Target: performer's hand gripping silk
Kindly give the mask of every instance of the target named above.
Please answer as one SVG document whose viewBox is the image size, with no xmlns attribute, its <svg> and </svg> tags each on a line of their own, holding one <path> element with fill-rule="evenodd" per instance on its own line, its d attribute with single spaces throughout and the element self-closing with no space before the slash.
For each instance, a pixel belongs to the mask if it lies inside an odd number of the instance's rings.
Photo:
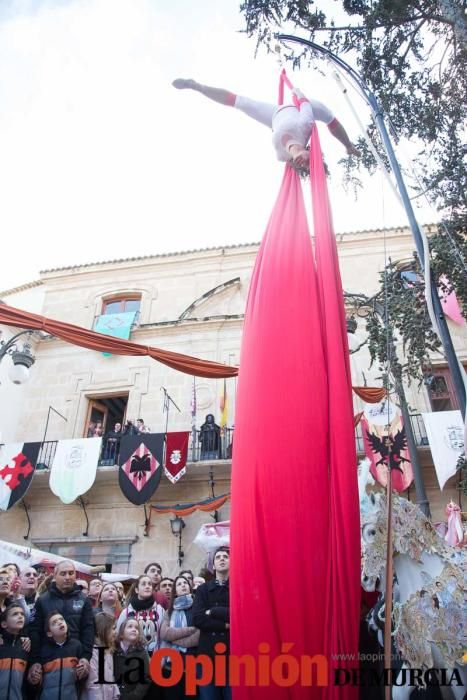
<svg viewBox="0 0 467 700">
<path fill-rule="evenodd" d="M 291 163 L 299 169 L 308 168 L 309 154 L 306 148 L 315 120 L 324 122 L 328 127 L 332 135 L 343 144 L 349 155 L 360 156 L 360 153 L 351 142 L 344 128 L 325 105 L 315 99 L 308 99 L 295 87 L 293 93 L 298 99 L 299 105 L 275 105 L 257 101 L 241 96 L 236 95 L 224 89 L 202 85 L 191 79 L 175 79 L 172 84 L 176 89 L 191 89 L 199 92 L 208 98 L 220 104 L 234 107 L 242 111 L 250 117 L 272 129 L 272 139 L 278 160 Z"/>
</svg>

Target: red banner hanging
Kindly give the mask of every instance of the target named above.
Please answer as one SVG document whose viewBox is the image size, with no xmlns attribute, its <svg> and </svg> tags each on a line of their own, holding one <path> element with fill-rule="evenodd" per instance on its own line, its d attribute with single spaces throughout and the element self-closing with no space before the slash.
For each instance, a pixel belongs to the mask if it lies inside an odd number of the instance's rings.
<svg viewBox="0 0 467 700">
<path fill-rule="evenodd" d="M 166 456 L 164 470 L 166 476 L 174 485 L 186 472 L 186 467 L 188 451 L 189 432 L 175 432 L 167 433 L 166 452 Z"/>
</svg>

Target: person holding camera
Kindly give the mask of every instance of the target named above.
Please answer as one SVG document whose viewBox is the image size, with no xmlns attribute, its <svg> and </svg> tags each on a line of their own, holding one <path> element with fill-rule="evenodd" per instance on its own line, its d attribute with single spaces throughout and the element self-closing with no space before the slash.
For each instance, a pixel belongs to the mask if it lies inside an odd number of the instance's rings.
<svg viewBox="0 0 467 700">
<path fill-rule="evenodd" d="M 135 425 L 133 421 L 128 420 L 124 426 L 122 434 L 130 436 L 139 434 L 139 430 L 137 426 Z"/>
</svg>

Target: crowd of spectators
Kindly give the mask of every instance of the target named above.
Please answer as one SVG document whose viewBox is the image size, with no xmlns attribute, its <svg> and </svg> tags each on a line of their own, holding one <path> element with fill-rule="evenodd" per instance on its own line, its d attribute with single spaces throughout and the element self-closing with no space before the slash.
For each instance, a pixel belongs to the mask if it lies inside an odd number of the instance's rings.
<svg viewBox="0 0 467 700">
<path fill-rule="evenodd" d="M 175 685 L 163 687 L 151 678 L 149 668 L 151 655 L 161 648 L 174 648 L 185 661 L 187 655 L 206 654 L 213 658 L 216 653 L 214 646 L 220 640 L 229 648 L 229 549 L 221 546 L 214 554 L 214 577 L 208 581 L 189 570 L 182 570 L 174 579 L 163 576 L 162 566 L 156 562 L 149 563 L 138 578 L 129 582 L 108 582 L 82 575 L 78 578 L 74 563 L 68 560 L 59 561 L 51 574 L 41 566 L 28 566 L 21 570 L 16 564 L 7 563 L 0 566 L 0 700 L 128 700 L 183 700 L 187 697 L 183 675 Z M 231 700 L 231 691 L 229 685 L 217 686 L 212 683 L 198 688 L 200 700 Z M 171 658 L 160 655 L 162 677 L 171 678 Z"/>
<path fill-rule="evenodd" d="M 103 422 L 90 421 L 88 425 L 87 438 L 98 437 L 103 437 L 103 442 L 101 457 L 101 461 L 114 464 L 118 458 L 120 447 L 120 441 L 122 436 L 131 435 L 129 436 L 150 433 L 151 429 L 147 426 L 142 418 L 138 418 L 136 421 L 128 420 L 123 427 L 121 422 L 115 422 L 112 428 L 103 434 Z"/>
</svg>

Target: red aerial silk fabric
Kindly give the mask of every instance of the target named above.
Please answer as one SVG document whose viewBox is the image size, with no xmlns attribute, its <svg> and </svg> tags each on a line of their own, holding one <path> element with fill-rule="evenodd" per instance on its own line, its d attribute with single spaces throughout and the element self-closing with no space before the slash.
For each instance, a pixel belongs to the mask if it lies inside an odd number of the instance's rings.
<svg viewBox="0 0 467 700">
<path fill-rule="evenodd" d="M 318 131 L 314 127 L 310 147 L 310 179 L 312 195 L 317 270 L 322 322 L 323 342 L 328 381 L 329 469 L 330 504 L 330 550 L 329 554 L 326 638 L 326 647 L 331 667 L 349 668 L 357 667 L 359 628 L 360 596 L 360 519 L 358 489 L 356 474 L 356 452 L 354 430 L 351 377 L 345 313 L 336 244 Z M 345 689 L 330 685 L 327 698 L 357 697 L 357 689 Z M 336 656 L 347 658 L 352 654 L 356 655 L 353 662 L 337 660 Z"/>
<path fill-rule="evenodd" d="M 279 194 L 259 251 L 251 282 L 244 325 L 238 386 L 232 481 L 231 540 L 231 651 L 233 655 L 251 654 L 258 658 L 258 644 L 267 643 L 271 660 L 283 652 L 296 656 L 321 654 L 329 658 L 332 653 L 357 654 L 360 593 L 360 551 L 356 461 L 348 352 L 342 295 L 319 142 L 315 140 L 311 150 L 317 260 L 315 264 L 300 182 L 294 170 L 287 166 Z M 234 700 L 291 700 L 356 697 L 356 689 L 294 685 L 284 688 L 271 683 L 266 687 L 234 687 Z M 349 666 L 349 662 L 337 662 L 340 667 Z"/>
</svg>

